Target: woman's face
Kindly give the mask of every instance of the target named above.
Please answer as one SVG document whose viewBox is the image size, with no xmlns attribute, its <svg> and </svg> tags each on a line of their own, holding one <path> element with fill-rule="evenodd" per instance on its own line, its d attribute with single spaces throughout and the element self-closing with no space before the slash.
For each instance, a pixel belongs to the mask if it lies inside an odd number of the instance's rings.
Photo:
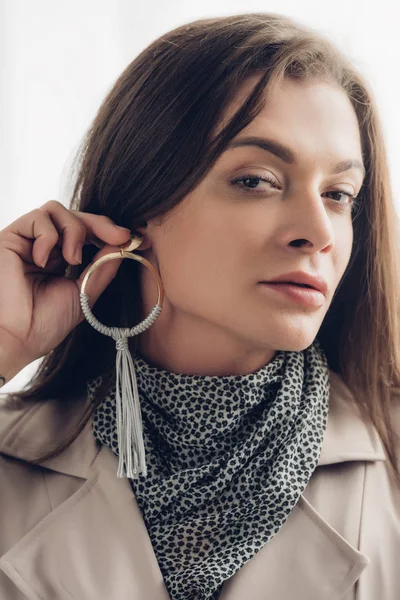
<svg viewBox="0 0 400 600">
<path fill-rule="evenodd" d="M 235 145 L 224 152 L 198 186 L 163 221 L 151 222 L 139 231 L 146 235 L 140 250 L 158 268 L 165 290 L 163 311 L 155 323 L 140 336 L 139 346 L 143 355 L 156 364 L 172 371 L 199 374 L 230 374 L 251 372 L 270 361 L 278 350 L 303 350 L 313 342 L 324 318 L 350 258 L 353 236 L 350 196 L 359 194 L 364 175 L 357 166 L 335 174 L 335 166 L 346 160 L 363 162 L 358 122 L 351 103 L 342 89 L 329 83 L 302 83 L 286 80 L 270 96 L 266 106 L 253 121 L 234 138 Z M 304 304 L 273 288 L 259 283 L 293 271 L 303 271 L 324 277 L 329 290 L 316 307 Z M 157 286 L 150 272 L 143 267 L 141 281 L 145 315 L 156 303 Z M 256 145 L 239 143 L 250 137 L 271 140 L 290 149 L 293 160 Z M 239 89 L 225 116 L 229 117 L 244 100 L 258 79 L 252 77 Z"/>
</svg>

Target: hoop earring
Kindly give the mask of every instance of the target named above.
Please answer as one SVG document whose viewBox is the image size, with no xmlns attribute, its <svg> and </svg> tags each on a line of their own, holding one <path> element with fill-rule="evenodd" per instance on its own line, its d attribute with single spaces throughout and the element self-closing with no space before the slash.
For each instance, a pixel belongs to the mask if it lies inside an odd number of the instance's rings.
<svg viewBox="0 0 400 600">
<path fill-rule="evenodd" d="M 117 426 L 119 458 L 117 477 L 138 478 L 139 473 L 147 476 L 147 468 L 145 460 L 142 419 L 134 363 L 128 345 L 128 338 L 143 332 L 153 324 L 161 312 L 164 296 L 163 284 L 157 271 L 149 261 L 141 256 L 131 252 L 141 244 L 143 236 L 134 233 L 129 241 L 119 247 L 121 251 L 111 253 L 100 258 L 91 265 L 82 282 L 80 293 L 80 301 L 83 313 L 88 322 L 98 331 L 113 338 L 116 342 L 117 355 L 116 360 L 116 392 Z M 107 261 L 121 257 L 135 260 L 145 265 L 152 273 L 156 280 L 158 288 L 158 296 L 157 303 L 147 317 L 141 322 L 132 328 L 126 328 L 108 327 L 99 322 L 93 314 L 88 303 L 89 298 L 85 291 L 88 279 L 97 268 Z"/>
</svg>

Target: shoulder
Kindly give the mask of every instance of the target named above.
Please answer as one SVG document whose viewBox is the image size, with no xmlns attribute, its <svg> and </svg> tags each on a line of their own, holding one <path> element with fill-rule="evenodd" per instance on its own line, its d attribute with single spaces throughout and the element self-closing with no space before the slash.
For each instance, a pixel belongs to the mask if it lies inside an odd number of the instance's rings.
<svg viewBox="0 0 400 600">
<path fill-rule="evenodd" d="M 345 426 L 353 438 L 358 438 L 355 440 L 358 444 L 362 436 L 358 434 L 366 433 L 375 450 L 383 454 L 385 454 L 382 438 L 369 418 L 365 416 L 364 412 L 361 408 L 364 403 L 364 399 L 351 391 L 341 375 L 329 369 L 330 383 L 329 415 L 328 422 L 328 427 L 342 431 Z M 391 441 L 400 469 L 400 388 L 393 387 L 390 391 L 390 403 L 388 407 L 389 419 L 394 435 Z"/>
<path fill-rule="evenodd" d="M 87 407 L 85 396 L 66 399 L 53 399 L 34 401 L 27 403 L 21 402 L 17 403 L 11 402 L 7 397 L 0 400 L 0 453 L 30 462 L 37 456 L 47 452 L 49 448 L 54 447 L 64 439 L 70 436 L 77 428 Z"/>
<path fill-rule="evenodd" d="M 0 398 L 0 452 L 10 444 L 11 438 L 18 437 L 17 433 L 19 429 L 26 420 L 31 418 L 40 408 L 42 403 L 37 403 L 27 404 L 11 402 L 8 397 Z"/>
<path fill-rule="evenodd" d="M 361 520 L 360 549 L 369 557 L 371 564 L 367 572 L 363 575 L 365 588 L 374 589 L 380 589 L 380 597 L 394 598 L 395 590 L 400 591 L 400 586 L 398 558 L 400 554 L 400 486 L 387 457 L 386 461 L 373 463 L 366 465 L 363 487 Z M 397 390 L 393 390 L 390 412 L 392 427 L 395 435 L 394 446 L 395 459 L 400 469 L 400 395 Z"/>
</svg>

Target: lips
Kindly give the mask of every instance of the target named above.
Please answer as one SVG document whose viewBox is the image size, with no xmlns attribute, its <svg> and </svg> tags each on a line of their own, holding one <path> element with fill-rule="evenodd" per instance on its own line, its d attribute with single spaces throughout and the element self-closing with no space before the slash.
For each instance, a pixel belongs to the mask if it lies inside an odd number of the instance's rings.
<svg viewBox="0 0 400 600">
<path fill-rule="evenodd" d="M 324 305 L 325 299 L 324 295 L 318 290 L 307 284 L 300 284 L 297 282 L 281 281 L 283 282 L 267 282 L 263 283 L 263 287 L 267 296 L 271 294 L 271 298 L 280 302 L 283 300 L 287 303 L 287 301 L 317 309 Z"/>
<path fill-rule="evenodd" d="M 300 287 L 312 289 L 320 292 L 326 296 L 328 292 L 328 285 L 324 278 L 319 274 L 314 274 L 304 271 L 297 271 L 293 272 L 281 274 L 269 280 L 265 280 L 261 283 L 276 284 L 281 284 L 294 285 Z"/>
<path fill-rule="evenodd" d="M 284 281 L 280 282 L 276 281 L 267 282 L 270 284 L 276 284 L 283 285 L 281 284 L 294 285 L 300 287 L 311 289 L 316 289 L 309 285 L 305 284 L 301 284 L 296 282 L 288 281 Z"/>
</svg>

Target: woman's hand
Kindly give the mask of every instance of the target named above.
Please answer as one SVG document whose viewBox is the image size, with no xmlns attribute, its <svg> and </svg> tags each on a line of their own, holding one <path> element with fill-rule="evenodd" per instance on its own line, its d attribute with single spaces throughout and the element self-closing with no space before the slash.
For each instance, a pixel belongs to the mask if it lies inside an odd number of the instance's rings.
<svg viewBox="0 0 400 600">
<path fill-rule="evenodd" d="M 0 356 L 7 355 L 10 364 L 14 361 L 20 368 L 43 356 L 59 345 L 72 330 L 84 319 L 79 299 L 81 283 L 90 265 L 83 272 L 78 280 L 74 281 L 64 276 L 68 264 L 75 265 L 81 263 L 82 245 L 92 243 L 101 248 L 92 262 L 130 240 L 130 230 L 116 226 L 109 217 L 69 210 L 53 199 L 41 207 L 23 215 L 0 232 Z M 106 262 L 90 276 L 87 287 L 91 307 L 115 276 L 123 258 Z M 4 372 L 0 363 L 0 376 Z"/>
</svg>

